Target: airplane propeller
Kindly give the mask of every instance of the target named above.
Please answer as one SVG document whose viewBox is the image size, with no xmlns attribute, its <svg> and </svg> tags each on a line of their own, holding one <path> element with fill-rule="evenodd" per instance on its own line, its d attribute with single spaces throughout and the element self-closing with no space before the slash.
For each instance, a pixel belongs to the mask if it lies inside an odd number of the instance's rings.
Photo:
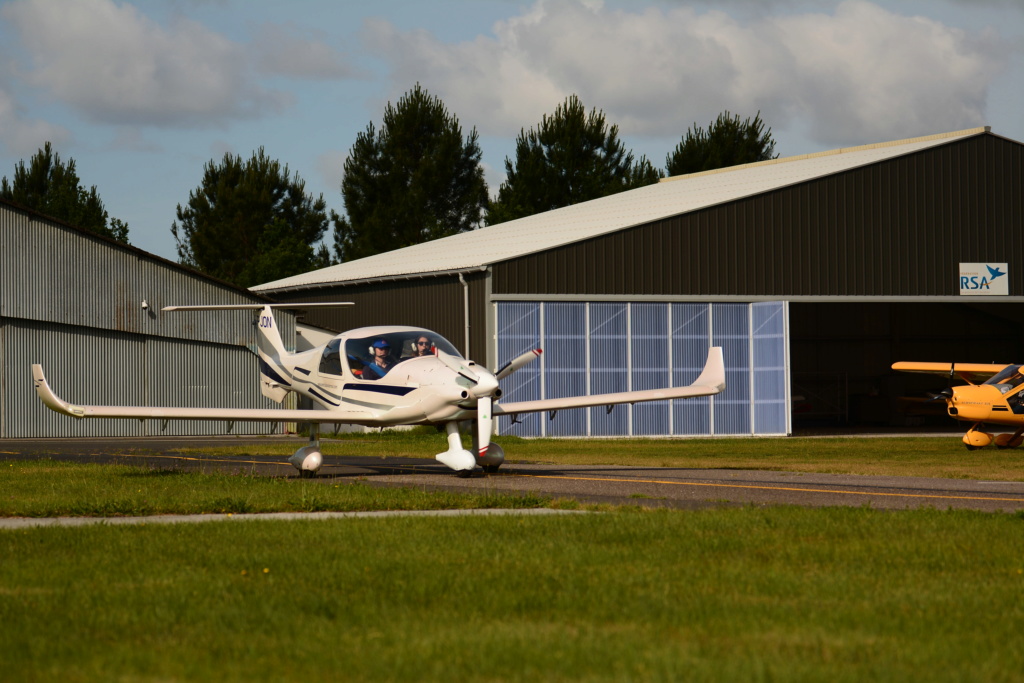
<svg viewBox="0 0 1024 683">
<path fill-rule="evenodd" d="M 476 419 L 474 434 L 476 454 L 461 449 L 453 432 L 449 431 L 450 450 L 441 461 L 458 471 L 459 476 L 470 476 L 473 461 L 480 463 L 486 471 L 496 471 L 505 458 L 501 447 L 490 442 L 494 423 L 493 412 L 494 402 L 502 395 L 498 382 L 540 356 L 541 349 L 529 350 L 493 373 L 479 366 L 472 370 L 468 362 L 435 348 L 435 354 L 450 370 L 473 383 L 468 389 L 468 397 L 459 403 L 469 409 L 475 401 Z"/>
<path fill-rule="evenodd" d="M 947 381 L 947 387 L 938 392 L 926 392 L 926 394 L 929 398 L 929 402 L 936 401 L 945 401 L 952 398 L 953 394 L 953 388 L 952 388 L 955 371 L 955 363 L 951 363 L 950 370 Z"/>
<path fill-rule="evenodd" d="M 538 348 L 526 352 L 506 364 L 494 372 L 496 379 L 501 380 L 539 357 L 544 352 Z"/>
<path fill-rule="evenodd" d="M 438 349 L 435 349 L 436 356 L 448 367 L 454 372 L 469 380 L 475 384 L 479 383 L 480 379 L 479 375 L 469 368 L 466 364 L 462 363 L 459 359 Z"/>
<path fill-rule="evenodd" d="M 478 457 L 482 459 L 486 456 L 490 445 L 490 438 L 493 432 L 493 416 L 492 412 L 493 404 L 492 396 L 488 395 L 479 397 L 477 403 L 477 435 Z"/>
</svg>

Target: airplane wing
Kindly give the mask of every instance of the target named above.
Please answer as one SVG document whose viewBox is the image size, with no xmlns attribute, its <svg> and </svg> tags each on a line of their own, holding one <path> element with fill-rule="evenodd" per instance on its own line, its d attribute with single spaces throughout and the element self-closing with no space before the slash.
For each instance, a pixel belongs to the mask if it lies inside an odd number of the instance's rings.
<svg viewBox="0 0 1024 683">
<path fill-rule="evenodd" d="M 177 419 L 192 420 L 209 420 L 235 422 L 249 421 L 262 422 L 311 422 L 358 423 L 375 420 L 380 415 L 366 410 L 296 410 L 169 407 L 85 406 L 68 403 L 55 394 L 46 380 L 41 365 L 32 364 L 32 373 L 37 394 L 46 406 L 55 412 L 77 418 Z"/>
<path fill-rule="evenodd" d="M 724 361 L 721 347 L 712 347 L 709 352 L 705 367 L 695 382 L 688 386 L 639 391 L 613 393 L 506 403 L 499 403 L 493 406 L 493 415 L 505 415 L 566 409 L 672 399 L 681 399 L 718 394 L 725 389 L 725 378 Z"/>
<path fill-rule="evenodd" d="M 1005 368 L 1008 364 L 946 363 L 937 362 L 897 362 L 892 365 L 892 369 L 903 372 L 924 373 L 932 374 L 948 378 L 952 367 L 955 376 L 974 383 L 982 383 Z"/>
</svg>

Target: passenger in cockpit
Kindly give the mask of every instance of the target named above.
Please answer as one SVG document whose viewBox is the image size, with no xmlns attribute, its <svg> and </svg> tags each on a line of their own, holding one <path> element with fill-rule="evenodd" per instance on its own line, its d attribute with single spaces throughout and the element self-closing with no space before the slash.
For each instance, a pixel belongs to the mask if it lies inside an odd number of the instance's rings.
<svg viewBox="0 0 1024 683">
<path fill-rule="evenodd" d="M 390 345 L 385 339 L 380 339 L 371 345 L 370 350 L 373 355 L 372 362 L 367 364 L 363 369 L 362 378 L 368 380 L 376 380 L 384 377 L 387 373 L 395 364 L 394 360 L 390 357 Z"/>
<path fill-rule="evenodd" d="M 425 335 L 419 335 L 414 343 L 412 357 L 419 357 L 432 355 L 432 341 Z"/>
</svg>

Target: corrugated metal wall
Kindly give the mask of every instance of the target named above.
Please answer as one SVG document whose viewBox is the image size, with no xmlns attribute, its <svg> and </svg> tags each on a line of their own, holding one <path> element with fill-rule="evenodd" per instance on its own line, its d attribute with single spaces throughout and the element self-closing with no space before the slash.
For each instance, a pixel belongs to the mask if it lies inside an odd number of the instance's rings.
<svg viewBox="0 0 1024 683">
<path fill-rule="evenodd" d="M 596 294 L 770 296 L 957 296 L 959 262 L 1008 262 L 1011 274 L 1024 271 L 1024 145 L 987 133 L 826 178 L 493 265 L 492 289 L 495 294 Z M 1024 296 L 1024 277 L 1011 277 L 1010 295 Z"/>
<path fill-rule="evenodd" d="M 202 405 L 245 408 L 277 406 L 259 395 L 255 349 L 256 333 L 253 312 L 163 313 L 161 307 L 176 304 L 224 304 L 258 302 L 262 298 L 151 255 L 0 202 L 0 437 L 91 436 L 136 436 L 159 431 L 160 425 L 118 420 L 78 421 L 51 413 L 39 402 L 32 387 L 29 365 L 41 361 L 56 392 L 72 402 L 123 405 Z M 223 434 L 226 424 L 177 421 L 168 425 L 166 434 Z M 295 314 L 281 310 L 276 315 L 287 347 L 294 348 Z M 236 424 L 243 433 L 266 433 L 268 425 Z"/>
<path fill-rule="evenodd" d="M 139 250 L 123 247 L 106 240 L 0 204 L 0 316 L 135 333 L 246 346 L 256 343 L 250 313 L 242 311 L 219 313 L 162 313 L 162 306 L 189 304 L 230 304 L 256 302 L 261 299 L 242 290 L 203 276 Z M 285 313 L 280 319 L 286 339 L 293 339 L 293 317 Z M 143 299 L 150 305 L 147 312 L 141 308 Z"/>
<path fill-rule="evenodd" d="M 721 304 L 692 303 L 496 302 L 498 364 L 539 345 L 544 351 L 538 362 L 524 367 L 502 382 L 504 402 L 682 386 L 693 382 L 703 369 L 709 346 L 722 346 L 725 358 L 727 390 L 716 397 L 619 405 L 609 411 L 604 407 L 558 411 L 553 417 L 538 414 L 498 420 L 501 433 L 525 436 L 629 436 L 785 434 L 789 432 L 786 305 L 780 302 Z"/>
<path fill-rule="evenodd" d="M 242 347 L 149 337 L 119 332 L 35 322 L 5 320 L 0 335 L 3 339 L 5 438 L 226 434 L 227 423 L 198 421 L 171 421 L 165 426 L 159 420 L 77 420 L 51 412 L 35 395 L 30 369 L 32 363 L 41 363 L 56 394 L 71 402 L 99 405 L 149 405 L 205 407 L 270 408 L 278 406 L 259 393 L 257 357 Z M 271 433 L 273 425 L 237 423 L 236 433 Z"/>
</svg>

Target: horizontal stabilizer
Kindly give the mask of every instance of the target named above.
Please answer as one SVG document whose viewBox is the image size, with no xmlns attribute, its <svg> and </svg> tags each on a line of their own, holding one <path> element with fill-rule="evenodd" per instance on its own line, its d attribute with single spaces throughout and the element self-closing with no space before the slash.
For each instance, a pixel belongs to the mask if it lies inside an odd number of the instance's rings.
<svg viewBox="0 0 1024 683">
<path fill-rule="evenodd" d="M 171 312 L 186 311 L 244 310 L 262 310 L 266 308 L 296 309 L 317 308 L 339 307 L 356 305 L 354 302 L 308 302 L 306 303 L 286 303 L 263 304 L 259 303 L 216 305 L 197 305 L 167 306 L 162 308 L 163 311 Z"/>
</svg>

